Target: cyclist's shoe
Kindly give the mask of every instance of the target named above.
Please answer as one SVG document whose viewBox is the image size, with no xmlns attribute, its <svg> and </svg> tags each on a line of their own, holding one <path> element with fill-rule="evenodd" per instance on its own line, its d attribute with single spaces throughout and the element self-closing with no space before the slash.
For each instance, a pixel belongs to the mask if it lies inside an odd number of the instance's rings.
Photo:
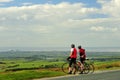
<svg viewBox="0 0 120 80">
<path fill-rule="evenodd" d="M 68 74 L 72 74 L 72 71 L 71 71 L 69 72 L 68 73 Z"/>
<path fill-rule="evenodd" d="M 82 71 L 78 74 L 83 74 L 83 71 Z"/>
<path fill-rule="evenodd" d="M 72 73 L 75 74 L 76 74 L 76 72 Z"/>
</svg>

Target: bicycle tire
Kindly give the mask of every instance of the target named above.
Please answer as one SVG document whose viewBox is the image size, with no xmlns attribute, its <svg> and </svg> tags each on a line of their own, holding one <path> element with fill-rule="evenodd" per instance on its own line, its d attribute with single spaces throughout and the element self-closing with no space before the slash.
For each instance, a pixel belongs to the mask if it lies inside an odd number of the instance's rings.
<svg viewBox="0 0 120 80">
<path fill-rule="evenodd" d="M 93 73 L 95 69 L 94 65 L 93 64 L 89 64 L 90 68 L 90 73 Z"/>
<path fill-rule="evenodd" d="M 69 67 L 69 66 L 68 62 L 64 62 L 66 63 L 63 63 L 62 67 L 62 71 L 65 73 L 68 73 Z"/>
<path fill-rule="evenodd" d="M 86 74 L 88 74 L 90 70 L 90 65 L 89 64 L 85 62 L 84 65 L 83 73 Z"/>
</svg>

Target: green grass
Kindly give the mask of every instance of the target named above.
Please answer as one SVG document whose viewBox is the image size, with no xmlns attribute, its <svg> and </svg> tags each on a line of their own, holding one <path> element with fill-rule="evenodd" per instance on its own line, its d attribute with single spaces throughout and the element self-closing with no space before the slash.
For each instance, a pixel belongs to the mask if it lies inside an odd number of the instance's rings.
<svg viewBox="0 0 120 80">
<path fill-rule="evenodd" d="M 120 61 L 106 61 L 104 62 L 95 62 L 95 64 L 94 65 L 96 70 L 101 70 L 114 69 L 120 69 Z"/>
<path fill-rule="evenodd" d="M 43 71 L 38 70 L 40 71 L 34 70 L 29 70 L 25 71 L 21 71 L 13 72 L 1 73 L 0 76 L 0 80 L 26 80 L 38 78 L 50 77 L 61 76 L 62 75 L 66 75 L 62 72 L 54 71 L 46 70 L 41 70 Z"/>
<path fill-rule="evenodd" d="M 32 62 L 28 61 L 23 61 L 25 60 L 21 61 L 3 61 L 7 64 L 0 64 L 0 67 L 4 67 L 4 69 L 1 69 L 0 70 L 1 73 L 1 70 L 4 71 L 9 71 L 15 69 L 33 69 L 36 68 L 34 69 L 43 68 L 53 68 L 51 67 L 56 68 L 60 68 L 63 62 L 62 61 L 56 62 L 43 61 L 39 60 L 41 61 L 30 61 Z"/>
</svg>

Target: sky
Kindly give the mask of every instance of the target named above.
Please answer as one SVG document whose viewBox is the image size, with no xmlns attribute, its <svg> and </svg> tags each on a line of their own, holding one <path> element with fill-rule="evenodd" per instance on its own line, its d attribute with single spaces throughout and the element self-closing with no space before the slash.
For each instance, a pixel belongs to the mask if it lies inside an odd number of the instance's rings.
<svg viewBox="0 0 120 80">
<path fill-rule="evenodd" d="M 120 47 L 120 9 L 119 11 L 120 5 L 120 0 L 0 0 L 0 47 L 67 47 L 71 45 L 71 44 L 75 44 L 76 46 L 81 45 L 85 47 Z"/>
</svg>

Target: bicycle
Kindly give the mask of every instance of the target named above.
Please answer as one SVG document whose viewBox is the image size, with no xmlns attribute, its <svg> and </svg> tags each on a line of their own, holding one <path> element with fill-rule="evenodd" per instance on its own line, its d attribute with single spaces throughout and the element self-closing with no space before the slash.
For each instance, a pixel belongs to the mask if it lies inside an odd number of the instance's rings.
<svg viewBox="0 0 120 80">
<path fill-rule="evenodd" d="M 83 65 L 84 65 L 84 69 L 82 71 L 80 65 L 79 66 L 80 62 L 77 60 L 75 67 L 76 66 L 75 68 L 74 65 L 73 63 L 71 67 L 73 70 L 74 68 L 76 69 L 76 73 L 82 73 L 83 71 L 83 74 L 88 74 L 90 70 L 90 68 L 89 64 L 85 62 Z M 64 63 L 63 63 L 62 67 L 62 71 L 65 73 L 68 73 L 69 65 L 69 61 L 68 61 Z"/>
</svg>

